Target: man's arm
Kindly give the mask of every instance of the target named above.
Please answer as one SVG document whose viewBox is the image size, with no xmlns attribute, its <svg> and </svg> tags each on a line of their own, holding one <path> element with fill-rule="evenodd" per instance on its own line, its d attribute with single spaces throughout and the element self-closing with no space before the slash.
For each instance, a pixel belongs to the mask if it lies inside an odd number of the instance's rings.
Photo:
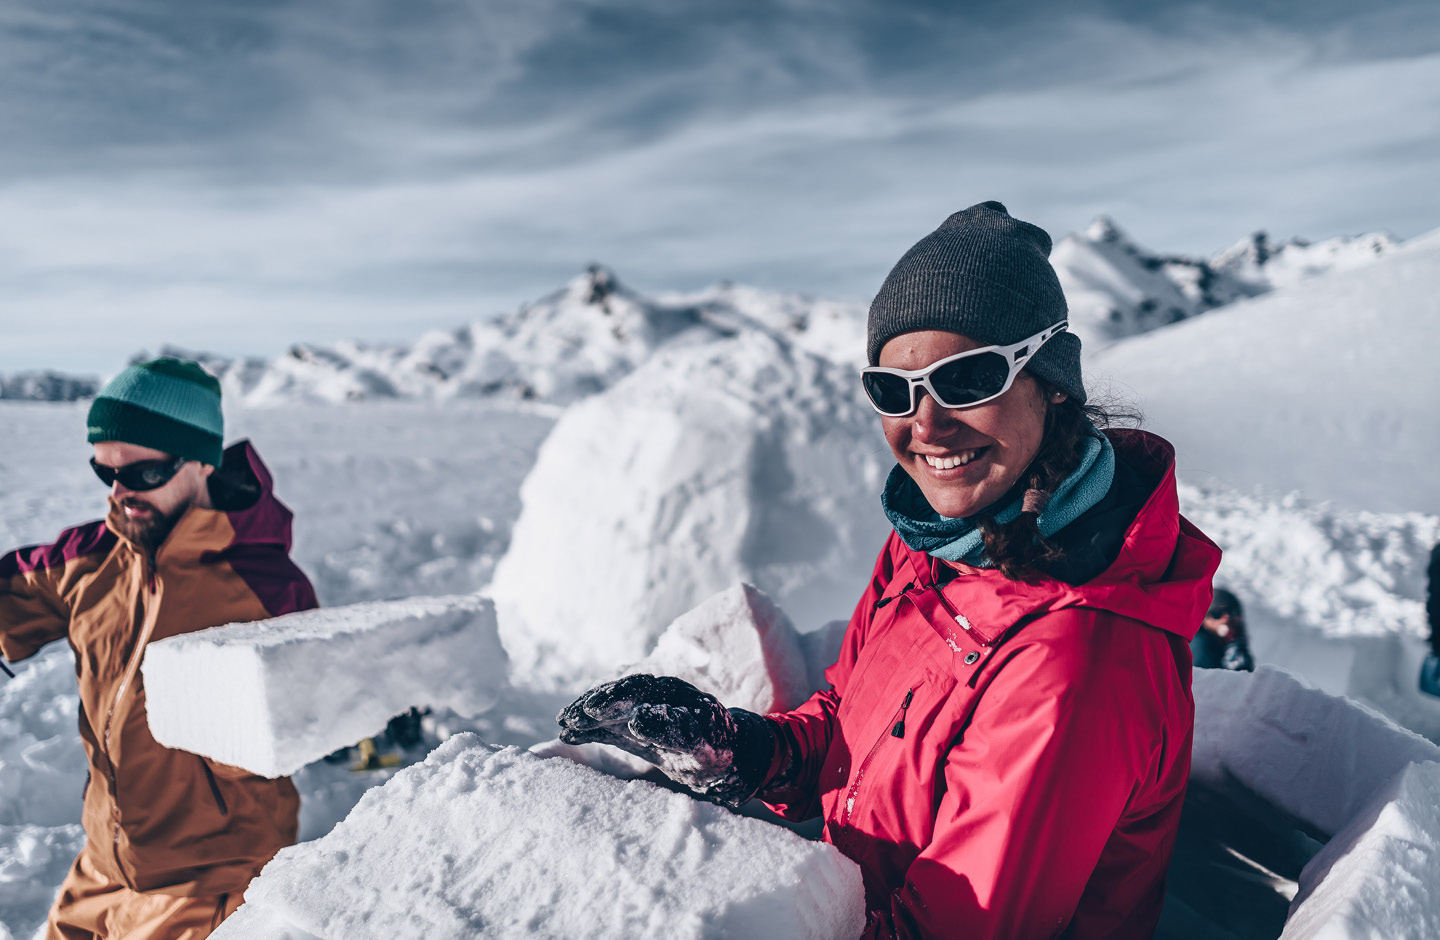
<svg viewBox="0 0 1440 940">
<path fill-rule="evenodd" d="M 114 539 L 102 522 L 97 521 L 65 531 L 55 543 L 18 549 L 0 557 L 0 651 L 9 661 L 19 661 L 31 656 L 48 643 L 67 636 L 71 612 L 65 598 L 65 587 L 93 557 L 107 552 Z"/>
</svg>

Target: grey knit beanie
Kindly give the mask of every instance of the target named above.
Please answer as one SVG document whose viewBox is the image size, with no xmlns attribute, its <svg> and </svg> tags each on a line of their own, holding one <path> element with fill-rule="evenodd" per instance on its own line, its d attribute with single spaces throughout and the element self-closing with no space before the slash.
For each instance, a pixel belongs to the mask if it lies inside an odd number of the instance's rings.
<svg viewBox="0 0 1440 940">
<path fill-rule="evenodd" d="M 985 344 L 1013 344 L 1067 317 L 1067 304 L 1057 277 L 1048 259 L 1052 243 L 1047 233 L 1035 225 L 1012 218 L 1003 204 L 990 200 L 951 215 L 940 227 L 913 246 L 892 269 L 870 306 L 867 331 L 868 362 L 876 365 L 882 348 L 893 336 L 920 330 L 942 330 L 962 334 Z M 1081 342 L 1071 331 L 1055 335 L 1024 367 L 1080 403 L 1086 400 L 1080 362 Z"/>
</svg>

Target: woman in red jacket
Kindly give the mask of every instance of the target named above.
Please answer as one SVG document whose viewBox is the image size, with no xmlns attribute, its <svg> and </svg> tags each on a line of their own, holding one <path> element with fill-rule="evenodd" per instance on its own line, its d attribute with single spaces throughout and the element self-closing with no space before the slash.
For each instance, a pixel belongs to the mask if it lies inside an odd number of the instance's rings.
<svg viewBox="0 0 1440 940">
<path fill-rule="evenodd" d="M 839 660 L 826 672 L 830 685 L 793 712 L 763 716 L 731 708 L 675 678 L 633 675 L 592 689 L 560 714 L 564 740 L 612 743 L 647 758 L 699 794 L 734 806 L 756 795 L 790 819 L 824 816 L 824 837 L 861 865 L 868 898 L 867 938 L 1149 937 L 1156 925 L 1188 776 L 1193 720 L 1189 643 L 1207 608 L 1220 551 L 1178 513 L 1172 448 L 1140 431 L 1097 430 L 1081 378 L 1079 339 L 1065 330 L 1066 303 L 1050 264 L 1048 235 L 991 201 L 955 214 L 901 258 L 871 305 L 864 384 L 897 461 L 881 499 L 894 528 L 848 626 Z"/>
</svg>

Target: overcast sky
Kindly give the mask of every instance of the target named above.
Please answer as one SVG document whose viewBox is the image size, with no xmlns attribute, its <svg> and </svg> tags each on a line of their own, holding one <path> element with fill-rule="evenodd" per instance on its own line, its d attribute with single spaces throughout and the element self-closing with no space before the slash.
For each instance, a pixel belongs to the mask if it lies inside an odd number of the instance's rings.
<svg viewBox="0 0 1440 940">
<path fill-rule="evenodd" d="M 554 289 L 595 260 L 642 290 L 694 288 L 723 278 L 841 298 L 868 298 L 899 255 L 952 211 L 991 198 L 1060 236 L 1106 213 L 1149 248 L 1208 255 L 1256 229 L 1314 238 L 1384 229 L 1404 239 L 1440 226 L 1440 4 L 1430 0 L 1252 0 L 1167 4 L 1151 0 L 935 3 L 847 0 L 729 3 L 409 0 L 173 0 L 5 0 L 0 26 L 0 372 L 36 368 L 112 373 L 136 350 L 170 342 L 226 353 L 276 354 L 295 341 L 405 338 L 501 312 Z"/>
</svg>

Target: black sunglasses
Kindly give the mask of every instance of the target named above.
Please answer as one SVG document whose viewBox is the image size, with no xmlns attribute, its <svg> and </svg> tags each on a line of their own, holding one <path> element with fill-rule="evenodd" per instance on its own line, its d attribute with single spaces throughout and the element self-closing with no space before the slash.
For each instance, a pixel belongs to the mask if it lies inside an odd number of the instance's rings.
<svg viewBox="0 0 1440 940">
<path fill-rule="evenodd" d="M 112 486 L 117 480 L 127 489 L 134 491 L 146 491 L 158 488 L 169 482 L 186 462 L 186 458 L 180 457 L 135 462 L 121 467 L 112 467 L 101 464 L 92 456 L 90 464 L 96 475 L 107 487 Z"/>
</svg>

